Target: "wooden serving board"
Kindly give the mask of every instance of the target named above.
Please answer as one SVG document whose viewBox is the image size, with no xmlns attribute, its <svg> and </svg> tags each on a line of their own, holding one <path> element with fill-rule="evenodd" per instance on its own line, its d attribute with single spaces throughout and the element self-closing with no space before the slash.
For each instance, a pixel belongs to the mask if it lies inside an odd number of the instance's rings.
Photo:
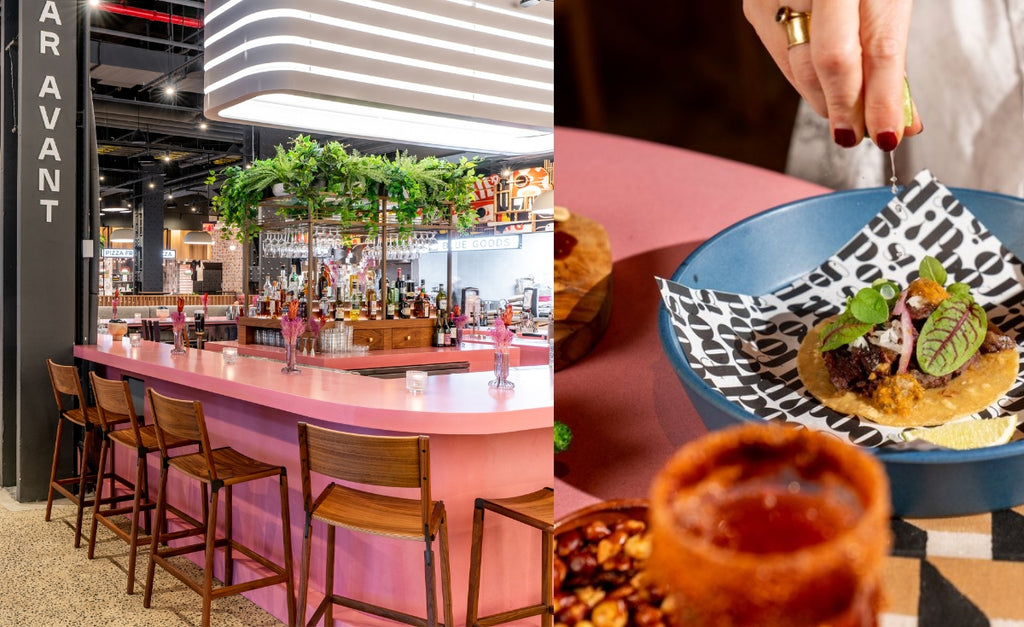
<svg viewBox="0 0 1024 627">
<path fill-rule="evenodd" d="M 608 325 L 611 313 L 612 259 L 610 243 L 604 227 L 594 220 L 574 214 L 563 208 L 555 207 L 554 237 L 554 370 L 566 367 L 586 355 L 599 341 Z"/>
</svg>

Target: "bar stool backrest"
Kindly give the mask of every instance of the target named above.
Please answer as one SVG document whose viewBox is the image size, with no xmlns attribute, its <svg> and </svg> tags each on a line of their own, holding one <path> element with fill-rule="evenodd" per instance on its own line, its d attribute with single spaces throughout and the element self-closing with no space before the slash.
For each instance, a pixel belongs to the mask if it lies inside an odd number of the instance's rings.
<svg viewBox="0 0 1024 627">
<path fill-rule="evenodd" d="M 153 416 L 158 443 L 164 460 L 170 456 L 166 442 L 167 435 L 196 442 L 206 459 L 211 481 L 217 481 L 216 472 L 210 453 L 209 439 L 202 407 L 200 401 L 176 399 L 159 394 L 151 388 L 146 388 Z"/>
<path fill-rule="evenodd" d="M 74 366 L 59 364 L 47 357 L 47 365 L 57 406 L 61 414 L 74 408 L 66 405 L 65 399 L 69 396 L 78 400 L 79 406 L 84 412 L 87 404 L 78 369 Z"/>
<path fill-rule="evenodd" d="M 304 504 L 307 512 L 312 511 L 312 491 L 310 473 L 315 472 L 335 479 L 367 485 L 419 489 L 424 522 L 430 521 L 431 501 L 429 467 L 429 437 L 424 435 L 399 437 L 356 434 L 328 429 L 298 422 L 299 442 Z"/>
<path fill-rule="evenodd" d="M 100 377 L 94 372 L 90 372 L 89 376 L 101 424 L 106 431 L 108 421 L 117 421 L 130 420 L 135 442 L 142 443 L 139 420 L 135 410 L 128 382 L 124 380 L 113 380 Z"/>
</svg>

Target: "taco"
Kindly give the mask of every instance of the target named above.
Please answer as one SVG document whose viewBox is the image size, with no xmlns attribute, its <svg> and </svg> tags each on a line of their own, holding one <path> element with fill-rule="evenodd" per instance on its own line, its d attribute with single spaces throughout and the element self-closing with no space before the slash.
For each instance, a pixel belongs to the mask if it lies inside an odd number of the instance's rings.
<svg viewBox="0 0 1024 627">
<path fill-rule="evenodd" d="M 797 358 L 798 374 L 810 393 L 828 407 L 887 426 L 910 427 L 939 425 L 985 409 L 1014 386 L 1020 362 L 1016 342 L 989 322 L 983 308 L 975 302 L 966 283 L 954 283 L 946 287 L 946 272 L 934 257 L 923 258 L 918 277 L 903 291 L 892 281 L 880 280 L 850 298 L 843 313 L 818 323 L 802 341 Z"/>
</svg>

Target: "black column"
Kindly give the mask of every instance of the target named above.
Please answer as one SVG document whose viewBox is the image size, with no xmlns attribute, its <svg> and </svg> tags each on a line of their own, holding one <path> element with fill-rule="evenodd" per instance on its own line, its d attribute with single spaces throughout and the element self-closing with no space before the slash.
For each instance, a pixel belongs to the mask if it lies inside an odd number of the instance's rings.
<svg viewBox="0 0 1024 627">
<path fill-rule="evenodd" d="M 163 256 L 164 190 L 164 174 L 160 165 L 152 164 L 143 167 L 143 179 L 141 183 L 141 201 L 137 203 L 133 211 L 133 224 L 135 236 L 135 278 L 136 292 L 163 292 Z"/>
<path fill-rule="evenodd" d="M 16 439 L 16 498 L 21 501 L 42 499 L 46 497 L 57 412 L 45 363 L 47 357 L 64 364 L 72 364 L 72 348 L 75 341 L 81 280 L 76 271 L 82 252 L 76 233 L 80 211 L 78 191 L 79 126 L 78 85 L 79 76 L 78 21 L 84 18 L 75 0 L 40 0 L 2 5 L 6 30 L 17 25 L 17 44 L 5 51 L 5 65 L 9 54 L 16 59 L 16 126 L 3 126 L 4 183 L 3 228 L 3 321 L 4 451 L 10 438 Z M 11 202 L 9 173 L 15 172 L 16 198 Z M 8 16 L 18 6 L 16 21 Z M 16 424 L 15 434 L 7 431 L 10 424 Z M 10 143 L 16 143 L 13 156 Z"/>
</svg>

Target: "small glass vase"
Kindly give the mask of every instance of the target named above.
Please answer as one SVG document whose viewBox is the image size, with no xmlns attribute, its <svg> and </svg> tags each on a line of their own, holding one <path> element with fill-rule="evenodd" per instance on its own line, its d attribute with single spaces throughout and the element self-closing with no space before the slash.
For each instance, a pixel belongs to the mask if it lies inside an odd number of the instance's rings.
<svg viewBox="0 0 1024 627">
<path fill-rule="evenodd" d="M 171 355 L 176 355 L 185 354 L 186 352 L 183 346 L 183 328 L 176 325 L 173 328 L 174 347 L 171 351 Z"/>
<path fill-rule="evenodd" d="M 301 371 L 296 366 L 296 343 L 294 340 L 290 342 L 286 339 L 285 343 L 286 355 L 286 365 L 281 370 L 282 373 L 287 374 L 296 374 Z"/>
<path fill-rule="evenodd" d="M 488 383 L 490 388 L 507 390 L 511 390 L 515 387 L 514 383 L 508 380 L 510 363 L 510 353 L 507 351 L 496 350 L 494 353 L 494 374 L 496 378 Z"/>
</svg>

